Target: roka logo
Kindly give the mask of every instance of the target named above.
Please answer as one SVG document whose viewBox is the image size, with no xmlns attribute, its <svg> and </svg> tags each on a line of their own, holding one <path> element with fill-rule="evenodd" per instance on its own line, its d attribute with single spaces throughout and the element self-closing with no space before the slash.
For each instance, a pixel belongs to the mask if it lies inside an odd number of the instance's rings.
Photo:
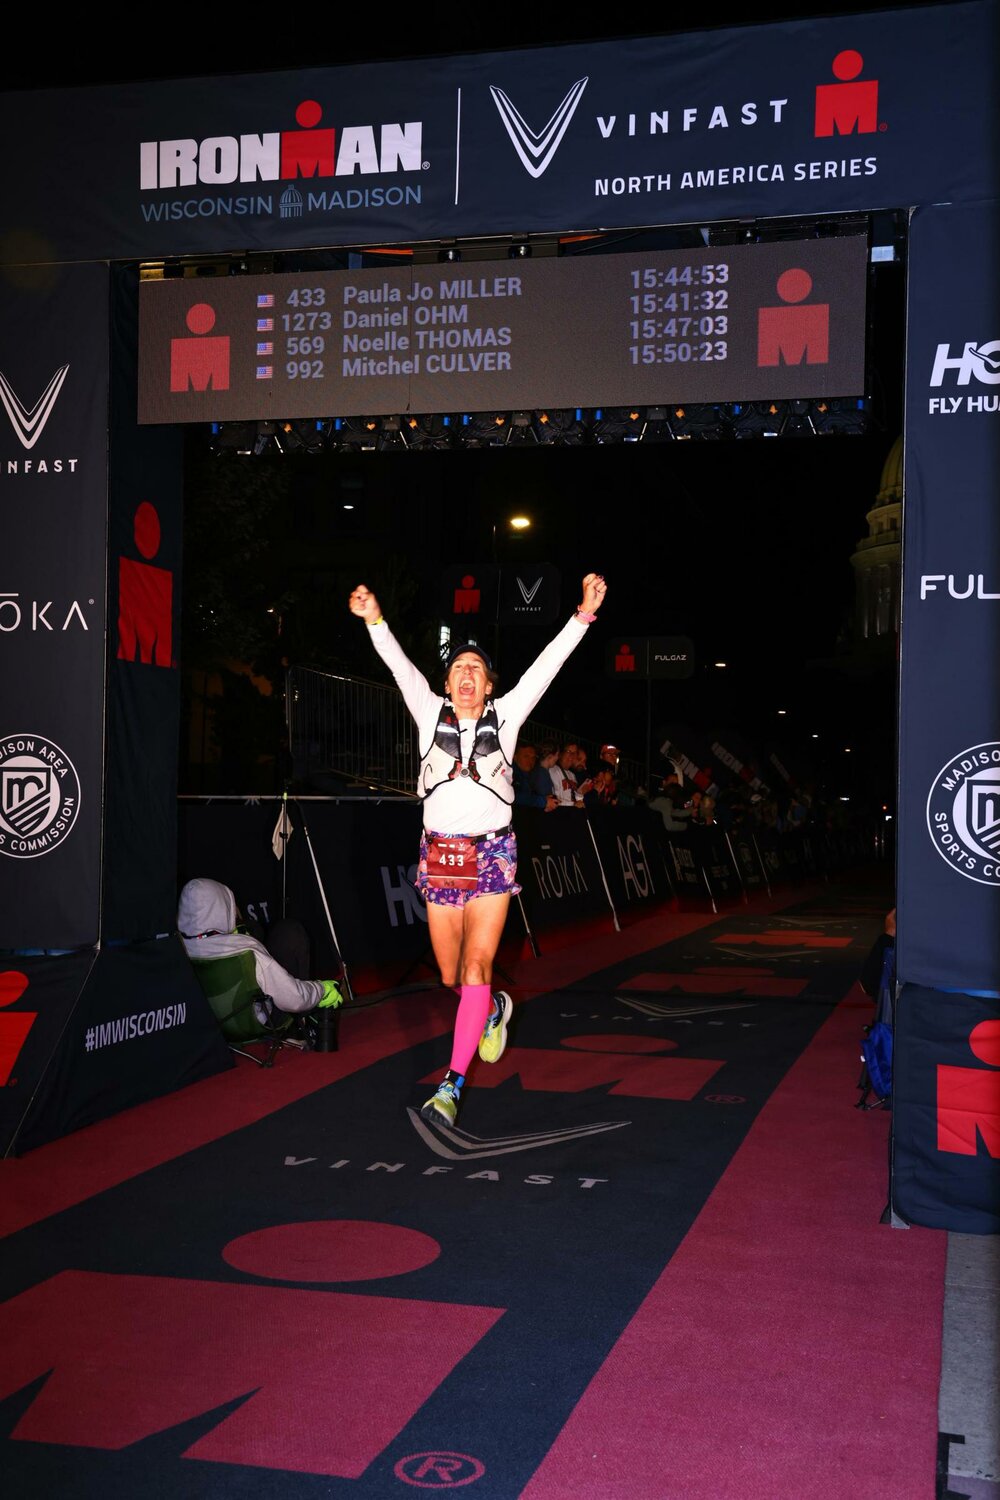
<svg viewBox="0 0 1000 1500">
<path fill-rule="evenodd" d="M 971 747 L 945 763 L 935 779 L 927 803 L 927 826 L 932 839 L 940 855 L 962 875 L 979 883 L 1000 887 L 1000 742 L 986 742 Z"/>
<path fill-rule="evenodd" d="M 34 405 L 30 408 L 25 406 L 4 373 L 0 370 L 0 399 L 21 444 L 27 450 L 32 449 L 42 434 L 57 400 L 70 366 L 64 365 L 55 372 Z"/>
<path fill-rule="evenodd" d="M 503 123 L 525 170 L 536 180 L 546 171 L 562 141 L 588 82 L 588 78 L 584 77 L 573 84 L 542 130 L 537 133 L 532 129 L 504 91 L 496 85 L 490 85 L 490 91 Z"/>
</svg>

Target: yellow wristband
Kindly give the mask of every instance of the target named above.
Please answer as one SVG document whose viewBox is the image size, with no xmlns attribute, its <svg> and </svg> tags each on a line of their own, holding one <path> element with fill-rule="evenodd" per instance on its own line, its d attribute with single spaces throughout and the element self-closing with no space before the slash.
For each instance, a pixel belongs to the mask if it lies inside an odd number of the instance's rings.
<svg viewBox="0 0 1000 1500">
<path fill-rule="evenodd" d="M 377 620 L 371 622 L 367 622 L 370 629 L 384 622 L 384 618 L 381 614 Z"/>
</svg>

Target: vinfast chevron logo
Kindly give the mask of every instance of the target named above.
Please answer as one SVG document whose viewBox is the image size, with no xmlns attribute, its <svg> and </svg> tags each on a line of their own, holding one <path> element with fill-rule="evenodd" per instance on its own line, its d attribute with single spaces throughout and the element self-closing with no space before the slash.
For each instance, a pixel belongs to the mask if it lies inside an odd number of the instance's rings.
<svg viewBox="0 0 1000 1500">
<path fill-rule="evenodd" d="M 542 580 L 540 575 L 530 587 L 518 576 L 516 581 L 521 595 L 525 604 L 531 604 L 539 588 Z"/>
<path fill-rule="evenodd" d="M 630 1121 L 602 1122 L 550 1131 L 490 1138 L 478 1137 L 453 1126 L 436 1130 L 423 1120 L 416 1110 L 408 1108 L 407 1112 L 414 1129 L 427 1146 L 439 1156 L 454 1161 L 471 1160 L 523 1152 L 562 1144 L 618 1129 L 630 1124 Z"/>
<path fill-rule="evenodd" d="M 545 172 L 562 141 L 588 82 L 588 78 L 584 77 L 573 84 L 542 130 L 538 133 L 532 129 L 504 91 L 496 85 L 490 85 L 490 92 L 505 127 L 524 168 L 536 180 Z"/>
<path fill-rule="evenodd" d="M 1000 888 L 1000 742 L 993 741 L 972 746 L 946 762 L 935 778 L 928 799 L 926 813 L 928 830 L 938 852 L 958 873 L 978 883 Z"/>
<path fill-rule="evenodd" d="M 673 1006 L 644 1001 L 616 994 L 616 1002 L 632 1009 L 647 1018 L 664 1019 L 683 1019 L 703 1015 L 752 1008 L 756 1005 L 757 1001 L 736 1002 L 720 1004 L 707 1004 L 684 1006 Z"/>
<path fill-rule="evenodd" d="M 24 448 L 30 450 L 40 438 L 58 398 L 70 366 L 65 365 L 54 373 L 35 405 L 29 408 L 24 405 L 5 374 L 0 370 L 0 399 L 18 438 Z"/>
</svg>

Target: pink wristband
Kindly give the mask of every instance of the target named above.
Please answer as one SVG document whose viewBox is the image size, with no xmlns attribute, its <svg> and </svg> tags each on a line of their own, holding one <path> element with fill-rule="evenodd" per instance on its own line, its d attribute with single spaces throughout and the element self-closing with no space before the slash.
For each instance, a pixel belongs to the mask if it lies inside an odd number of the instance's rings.
<svg viewBox="0 0 1000 1500">
<path fill-rule="evenodd" d="M 576 612 L 576 617 L 588 624 L 593 623 L 597 617 L 595 613 L 589 613 L 579 609 Z"/>
</svg>

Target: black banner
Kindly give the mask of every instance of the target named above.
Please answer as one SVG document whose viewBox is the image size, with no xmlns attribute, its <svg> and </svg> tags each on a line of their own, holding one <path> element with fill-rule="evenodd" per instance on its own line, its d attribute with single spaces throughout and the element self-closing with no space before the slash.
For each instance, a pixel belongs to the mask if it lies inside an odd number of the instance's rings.
<svg viewBox="0 0 1000 1500">
<path fill-rule="evenodd" d="M 31 141 L 31 150 L 9 153 L 3 169 L 6 200 L 18 206 L 18 224 L 47 247 L 48 258 L 102 260 L 415 241 L 565 230 L 876 210 L 890 204 L 975 201 L 995 193 L 995 159 L 984 146 L 984 102 L 994 98 L 993 62 L 998 54 L 997 9 L 986 0 L 938 6 L 624 40 L 341 68 L 268 72 L 265 39 L 259 74 L 198 79 L 0 95 L 0 131 L 7 140 Z M 20 254 L 23 235 L 5 242 L 8 261 Z"/>
<path fill-rule="evenodd" d="M 673 833 L 663 829 L 671 864 L 671 874 L 678 894 L 708 898 L 710 894 L 705 882 L 705 876 L 688 832 Z"/>
<path fill-rule="evenodd" d="M 97 956 L 90 950 L 54 958 L 28 957 L 0 960 L 4 967 L 0 971 L 0 1156 L 8 1155 L 17 1130 L 33 1098 Z"/>
<path fill-rule="evenodd" d="M 292 798 L 287 805 L 292 831 L 285 845 L 286 868 L 275 857 L 271 843 L 281 804 L 278 799 L 257 803 L 185 800 L 180 803 L 179 886 L 193 878 L 218 879 L 233 890 L 241 914 L 261 937 L 283 914 L 303 922 L 311 942 L 313 977 L 334 977 L 341 959 L 348 965 L 412 964 L 429 952 L 425 903 L 414 887 L 420 835 L 420 811 L 415 801 L 403 799 L 330 801 Z"/>
<path fill-rule="evenodd" d="M 12 1142 L 15 1154 L 41 1145 L 133 1105 L 172 1091 L 233 1066 L 233 1060 L 179 939 L 172 937 L 160 941 L 102 949 L 90 963 L 81 989 L 69 1006 L 69 986 L 77 973 L 63 969 L 67 959 L 25 960 L 25 972 L 37 986 L 47 1010 L 60 1012 L 58 1044 L 45 1065 Z"/>
<path fill-rule="evenodd" d="M 49 277 L 0 281 L 3 340 L 0 355 L 0 459 L 4 488 L 4 565 L 0 609 L 0 656 L 4 684 L 0 742 L 0 949 L 70 949 L 95 943 L 99 935 L 105 661 L 107 497 L 108 295 L 106 268 L 98 266 L 61 267 Z"/>
<path fill-rule="evenodd" d="M 788 880 L 791 875 L 792 866 L 787 856 L 786 841 L 774 828 L 761 828 L 755 833 L 756 843 L 768 882 L 772 886 Z"/>
<path fill-rule="evenodd" d="M 920 208 L 911 221 L 909 272 L 910 302 L 907 356 L 906 538 L 902 606 L 903 649 L 900 667 L 900 784 L 897 916 L 901 981 L 968 991 L 999 988 L 996 933 L 1000 909 L 1000 520 L 1000 283 L 1000 217 L 995 205 Z"/>
<path fill-rule="evenodd" d="M 731 898 L 740 894 L 741 888 L 739 873 L 735 867 L 730 849 L 722 829 L 714 825 L 707 826 L 695 825 L 690 828 L 687 835 L 690 839 L 696 858 L 707 876 L 713 897 Z"/>
<path fill-rule="evenodd" d="M 892 1204 L 897 1213 L 914 1224 L 961 1233 L 990 1234 L 1000 1233 L 1000 1003 L 996 1000 L 904 984 L 894 1006 Z"/>
<path fill-rule="evenodd" d="M 102 930 L 106 941 L 142 941 L 173 930 L 176 907 L 176 793 L 180 700 L 178 661 L 182 535 L 182 430 L 139 428 L 136 422 L 136 297 L 139 276 L 134 268 L 115 268 L 112 281 L 111 496 L 110 532 L 107 757 Z"/>
<path fill-rule="evenodd" d="M 544 563 L 533 563 L 519 566 L 505 564 L 500 571 L 500 601 L 501 621 L 505 627 L 531 628 L 537 626 L 549 626 L 562 619 L 578 601 L 567 602 L 564 610 L 561 600 L 561 573 L 554 566 Z"/>
<path fill-rule="evenodd" d="M 442 570 L 439 608 L 443 619 L 449 621 L 454 642 L 474 640 L 490 649 L 497 628 L 498 598 L 500 583 L 499 570 L 495 565 L 474 563 L 453 566 Z"/>
<path fill-rule="evenodd" d="M 430 955 L 425 903 L 414 887 L 420 827 L 419 807 L 407 799 L 288 800 L 292 833 L 285 846 L 286 868 L 274 856 L 272 842 L 280 805 L 279 800 L 250 801 L 190 798 L 179 803 L 178 885 L 198 877 L 217 879 L 232 888 L 242 917 L 259 937 L 284 913 L 303 921 L 311 940 L 313 975 L 335 974 L 339 952 L 349 967 L 415 963 Z M 646 808 L 597 810 L 592 814 L 564 810 L 549 814 L 519 806 L 513 816 L 518 842 L 518 873 L 525 913 L 535 931 L 672 895 L 664 857 L 662 820 Z M 507 931 L 513 937 L 524 936 L 523 918 L 516 902 L 511 905 Z M 339 947 L 335 947 L 323 898 L 324 893 Z M 310 843 L 324 888 L 321 894 L 310 851 Z M 698 893 L 708 896 L 702 877 L 697 875 Z"/>
<path fill-rule="evenodd" d="M 615 677 L 625 674 L 639 680 L 660 679 L 680 680 L 693 676 L 696 666 L 693 642 L 689 638 L 681 636 L 632 637 L 616 636 L 606 644 L 605 663 L 608 674 Z"/>
<path fill-rule="evenodd" d="M 766 883 L 761 860 L 751 831 L 740 829 L 731 831 L 729 839 L 739 874 L 745 888 L 749 891 L 761 889 Z"/>
<path fill-rule="evenodd" d="M 522 898 L 532 927 L 538 930 L 596 915 L 610 916 L 610 908 L 601 865 L 586 815 L 579 810 L 561 809 L 548 813 L 520 807 L 514 820 L 518 839 L 518 879 L 523 888 Z"/>
<path fill-rule="evenodd" d="M 177 892 L 174 899 L 175 915 L 171 925 L 176 926 L 176 895 L 188 880 L 199 878 L 216 879 L 234 892 L 240 914 L 254 934 L 259 936 L 284 914 L 303 918 L 298 910 L 281 911 L 286 884 L 286 870 L 273 853 L 272 840 L 280 808 L 279 799 L 254 800 L 181 798 L 178 804 Z M 302 838 L 288 839 L 289 869 L 298 859 Z"/>
<path fill-rule="evenodd" d="M 663 845 L 665 832 L 660 814 L 641 805 L 633 808 L 616 808 L 596 809 L 586 814 L 596 842 L 614 910 L 671 898 L 672 892 L 665 863 Z"/>
</svg>

